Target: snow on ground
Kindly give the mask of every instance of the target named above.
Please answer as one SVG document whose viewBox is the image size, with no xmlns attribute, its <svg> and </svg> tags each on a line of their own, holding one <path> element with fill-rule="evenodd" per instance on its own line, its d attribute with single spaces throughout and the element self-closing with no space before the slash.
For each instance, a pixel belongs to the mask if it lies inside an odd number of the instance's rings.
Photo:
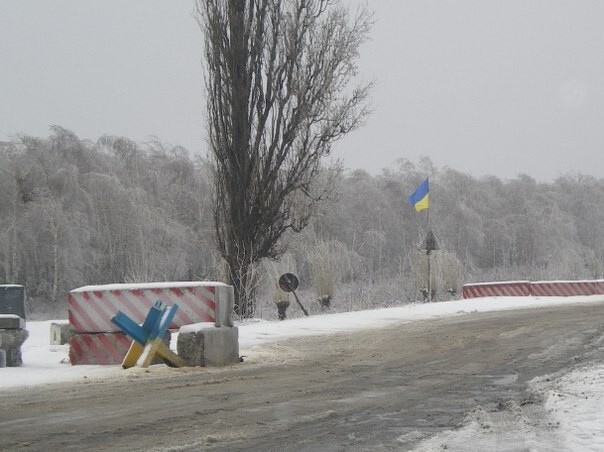
<svg viewBox="0 0 604 452">
<path fill-rule="evenodd" d="M 430 452 L 446 450 L 450 452 L 480 452 L 488 450 L 509 451 L 542 451 L 555 452 L 576 451 L 604 451 L 604 410 L 601 406 L 604 402 L 604 365 L 588 365 L 563 375 L 538 377 L 529 382 L 529 390 L 544 400 L 543 406 L 528 404 L 523 407 L 512 401 L 507 401 L 497 411 L 488 411 L 479 406 L 467 414 L 460 427 L 454 430 L 445 431 L 421 442 L 413 451 L 418 452 Z"/>
<path fill-rule="evenodd" d="M 498 449 L 507 438 L 509 447 L 522 439 L 522 450 L 604 450 L 604 365 L 591 365 L 560 376 L 542 376 L 530 382 L 530 388 L 535 392 L 543 395 L 546 420 L 541 432 L 530 427 L 522 407 L 504 407 L 503 414 L 489 413 L 479 407 L 469 414 L 460 429 L 440 434 L 421 443 L 417 451 L 442 450 L 443 444 L 449 450 L 467 450 L 468 441 L 480 448 Z M 296 337 L 320 335 L 375 328 L 415 321 L 474 312 L 484 312 L 529 307 L 535 308 L 574 303 L 604 302 L 604 296 L 584 297 L 497 297 L 424 304 L 411 304 L 400 307 L 334 314 L 316 315 L 279 322 L 275 321 L 252 320 L 239 324 L 240 353 L 244 355 L 262 349 L 263 345 Z M 0 391 L 21 386 L 39 385 L 78 380 L 87 378 L 116 376 L 125 371 L 119 366 L 70 366 L 68 359 L 68 346 L 50 346 L 50 325 L 53 321 L 27 322 L 29 337 L 22 347 L 23 367 L 0 369 Z"/>
<path fill-rule="evenodd" d="M 564 450 L 585 450 L 604 451 L 604 366 L 591 366 L 582 367 L 557 379 L 541 377 L 532 381 L 533 390 L 546 394 L 545 407 L 553 425 L 558 426 L 560 431 L 565 432 L 561 445 Z"/>
</svg>

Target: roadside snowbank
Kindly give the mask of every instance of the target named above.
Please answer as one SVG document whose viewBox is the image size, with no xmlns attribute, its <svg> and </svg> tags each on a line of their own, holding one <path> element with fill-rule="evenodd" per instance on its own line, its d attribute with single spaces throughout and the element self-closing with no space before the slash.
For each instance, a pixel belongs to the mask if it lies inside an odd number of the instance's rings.
<svg viewBox="0 0 604 452">
<path fill-rule="evenodd" d="M 430 452 L 444 450 L 452 452 L 482 452 L 486 450 L 499 450 L 514 451 L 518 450 L 558 452 L 569 451 L 604 451 L 604 411 L 602 407 L 604 400 L 604 365 L 589 365 L 561 376 L 543 376 L 529 382 L 529 387 L 536 401 L 521 406 L 514 402 L 508 401 L 494 411 L 488 411 L 481 407 L 477 407 L 468 414 L 458 429 L 446 431 L 422 441 L 413 451 L 418 452 Z"/>
<path fill-rule="evenodd" d="M 550 418 L 551 425 L 556 426 L 564 434 L 561 439 L 561 450 L 583 450 L 604 451 L 604 365 L 593 365 L 578 369 L 557 379 L 546 378 L 542 377 L 531 382 L 534 390 L 544 393 L 546 397 L 544 406 Z"/>
<path fill-rule="evenodd" d="M 459 315 L 471 312 L 487 312 L 530 307 L 536 308 L 576 303 L 591 303 L 604 301 L 604 296 L 583 296 L 579 297 L 503 297 L 481 298 L 434 303 L 410 304 L 399 307 L 333 314 L 316 315 L 284 321 L 274 321 L 252 320 L 237 324 L 239 331 L 240 354 L 244 355 L 268 342 L 276 342 L 294 337 L 311 336 L 382 327 L 414 321 L 447 316 Z M 50 325 L 54 321 L 28 322 L 26 327 L 30 335 L 22 347 L 23 366 L 18 368 L 4 368 L 0 370 L 0 390 L 18 386 L 34 385 L 77 380 L 84 377 L 109 376 L 122 371 L 121 366 L 97 366 L 81 365 L 71 366 L 68 360 L 68 346 L 50 346 Z"/>
</svg>

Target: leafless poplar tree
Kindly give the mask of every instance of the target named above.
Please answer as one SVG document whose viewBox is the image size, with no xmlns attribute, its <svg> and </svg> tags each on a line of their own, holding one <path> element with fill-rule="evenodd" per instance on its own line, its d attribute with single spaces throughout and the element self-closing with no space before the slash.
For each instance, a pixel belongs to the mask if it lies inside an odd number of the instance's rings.
<svg viewBox="0 0 604 452">
<path fill-rule="evenodd" d="M 287 230 L 299 231 L 308 224 L 314 205 L 328 194 L 333 181 L 328 179 L 317 188 L 316 180 L 322 158 L 330 153 L 332 143 L 361 125 L 368 112 L 367 105 L 370 83 L 349 87 L 355 76 L 359 46 L 367 39 L 371 23 L 369 11 L 363 8 L 353 14 L 335 0 L 197 0 L 197 17 L 204 36 L 209 142 L 215 165 L 215 224 L 219 251 L 226 262 L 227 276 L 235 288 L 238 315 L 250 318 L 254 312 L 254 267 L 260 259 L 277 257 L 283 250 L 278 241 Z"/>
</svg>

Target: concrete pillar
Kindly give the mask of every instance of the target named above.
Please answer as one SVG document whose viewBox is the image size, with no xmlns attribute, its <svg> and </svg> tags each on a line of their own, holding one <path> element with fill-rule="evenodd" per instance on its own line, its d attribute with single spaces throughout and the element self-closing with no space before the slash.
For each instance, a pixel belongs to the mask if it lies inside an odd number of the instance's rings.
<svg viewBox="0 0 604 452">
<path fill-rule="evenodd" d="M 0 329 L 0 346 L 5 352 L 6 367 L 18 367 L 22 365 L 23 361 L 22 362 L 21 345 L 24 343 L 28 336 L 27 330 L 23 329 Z"/>
<path fill-rule="evenodd" d="M 0 350 L 0 368 L 5 368 L 6 366 L 6 354 L 5 350 L 1 349 Z"/>
<path fill-rule="evenodd" d="M 63 345 L 69 343 L 74 333 L 74 328 L 70 324 L 66 322 L 67 323 L 51 323 L 50 328 L 50 345 Z"/>
<path fill-rule="evenodd" d="M 215 367 L 238 363 L 239 359 L 238 331 L 237 327 L 218 327 L 210 326 L 197 329 L 195 325 L 189 325 L 181 328 L 179 332 L 177 343 L 177 354 L 186 361 L 189 366 L 198 366 Z"/>
</svg>

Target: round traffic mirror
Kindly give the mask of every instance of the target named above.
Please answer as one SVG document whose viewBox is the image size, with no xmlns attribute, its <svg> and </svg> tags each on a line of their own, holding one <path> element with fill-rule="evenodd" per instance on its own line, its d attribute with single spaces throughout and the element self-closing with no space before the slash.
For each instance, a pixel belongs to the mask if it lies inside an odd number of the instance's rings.
<svg viewBox="0 0 604 452">
<path fill-rule="evenodd" d="M 283 291 L 288 292 L 292 292 L 297 289 L 298 285 L 299 285 L 299 281 L 296 275 L 292 273 L 284 273 L 279 279 L 279 286 Z"/>
</svg>

